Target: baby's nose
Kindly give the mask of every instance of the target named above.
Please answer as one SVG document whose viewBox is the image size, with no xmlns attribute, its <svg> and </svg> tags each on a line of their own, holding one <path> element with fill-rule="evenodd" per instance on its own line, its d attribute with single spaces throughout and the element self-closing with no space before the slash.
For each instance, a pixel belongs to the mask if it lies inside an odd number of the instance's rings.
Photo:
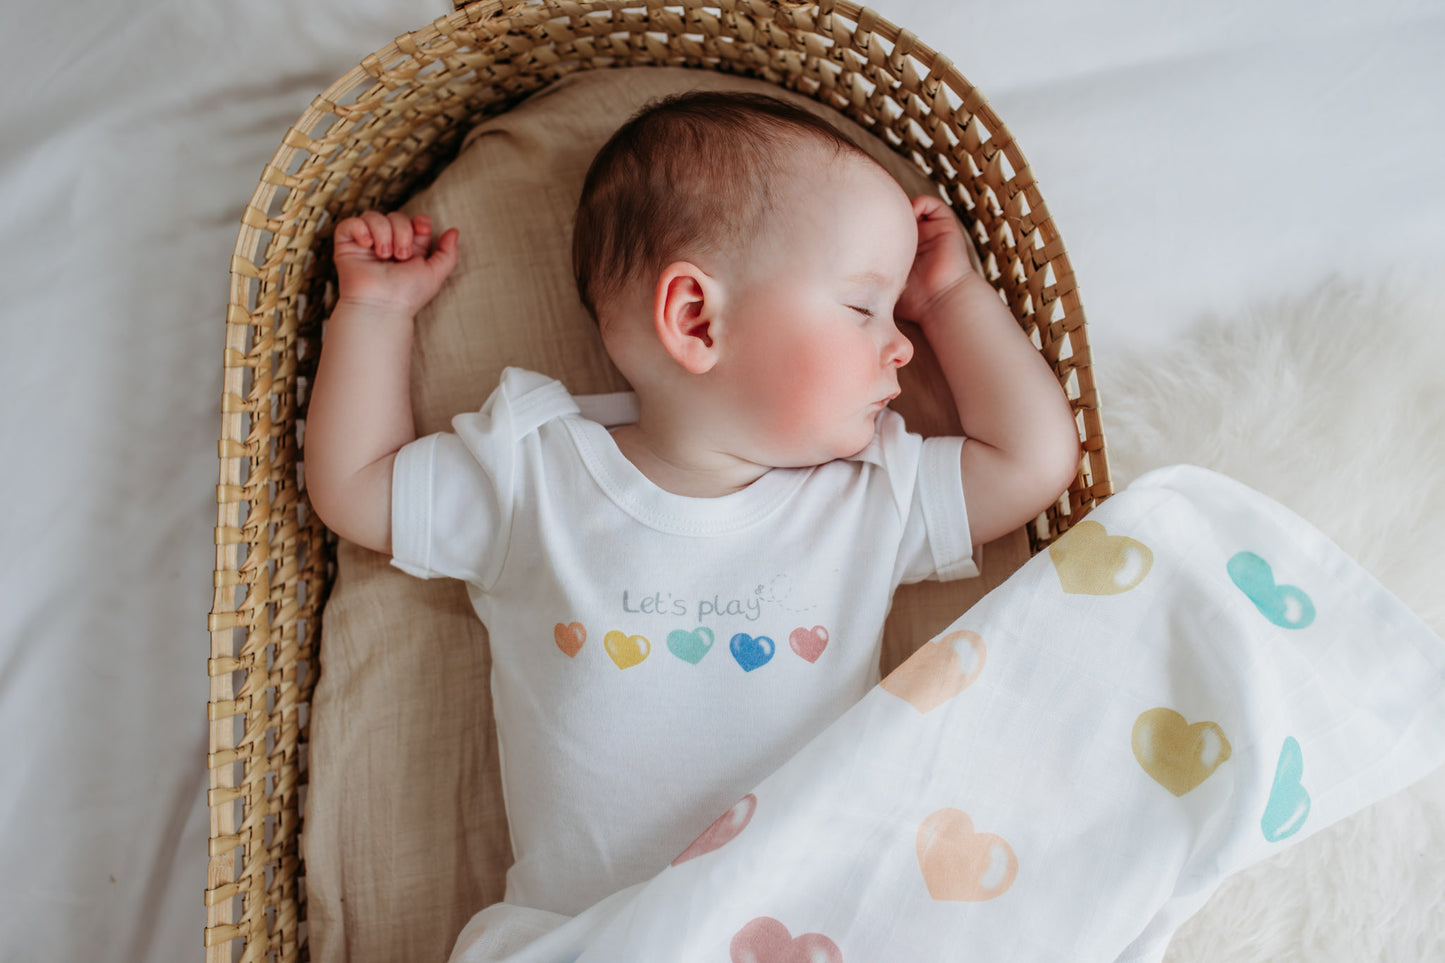
<svg viewBox="0 0 1445 963">
<path fill-rule="evenodd" d="M 892 331 L 889 341 L 885 348 L 884 358 L 886 363 L 900 368 L 908 364 L 914 354 L 913 343 L 895 326 Z"/>
</svg>

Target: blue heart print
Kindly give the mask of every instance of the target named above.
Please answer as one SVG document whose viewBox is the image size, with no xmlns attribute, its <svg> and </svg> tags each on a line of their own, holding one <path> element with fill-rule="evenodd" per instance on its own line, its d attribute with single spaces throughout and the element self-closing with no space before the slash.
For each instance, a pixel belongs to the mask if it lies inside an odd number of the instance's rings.
<svg viewBox="0 0 1445 963">
<path fill-rule="evenodd" d="M 750 672 L 768 663 L 774 657 L 775 645 L 771 638 L 764 636 L 753 637 L 743 633 L 738 633 L 731 638 L 729 646 L 733 657 L 745 671 Z"/>
<path fill-rule="evenodd" d="M 1227 562 L 1227 571 L 1232 581 L 1270 622 L 1286 629 L 1301 629 L 1311 624 L 1315 616 L 1315 609 L 1310 598 L 1304 591 L 1293 585 L 1276 585 L 1270 564 L 1255 553 L 1245 551 L 1237 553 Z"/>
<path fill-rule="evenodd" d="M 1311 799 L 1301 783 L 1303 760 L 1301 747 L 1293 736 L 1285 738 L 1270 794 L 1261 822 L 1262 831 L 1267 842 L 1276 842 L 1292 836 L 1302 828 L 1309 814 Z"/>
<path fill-rule="evenodd" d="M 714 640 L 714 633 L 706 627 L 699 627 L 693 631 L 681 630 L 672 630 L 667 637 L 667 646 L 675 656 L 695 665 L 709 652 Z"/>
</svg>

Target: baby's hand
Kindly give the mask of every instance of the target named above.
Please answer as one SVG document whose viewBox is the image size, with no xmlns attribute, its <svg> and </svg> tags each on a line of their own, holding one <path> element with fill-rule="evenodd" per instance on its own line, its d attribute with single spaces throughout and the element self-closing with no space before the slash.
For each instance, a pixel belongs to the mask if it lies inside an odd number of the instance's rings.
<svg viewBox="0 0 1445 963">
<path fill-rule="evenodd" d="M 918 229 L 918 248 L 904 291 L 895 307 L 895 315 L 900 319 L 926 325 L 931 307 L 937 303 L 941 294 L 957 286 L 974 273 L 967 254 L 967 243 L 958 220 L 946 203 L 936 196 L 921 195 L 913 199 L 912 206 Z"/>
<path fill-rule="evenodd" d="M 338 224 L 334 236 L 334 258 L 338 279 L 338 301 L 403 313 L 410 317 L 433 298 L 457 263 L 459 230 L 451 228 L 442 235 L 433 248 L 431 221 L 425 214 L 409 218 L 403 213 L 366 212 L 360 216 L 345 219 Z"/>
</svg>

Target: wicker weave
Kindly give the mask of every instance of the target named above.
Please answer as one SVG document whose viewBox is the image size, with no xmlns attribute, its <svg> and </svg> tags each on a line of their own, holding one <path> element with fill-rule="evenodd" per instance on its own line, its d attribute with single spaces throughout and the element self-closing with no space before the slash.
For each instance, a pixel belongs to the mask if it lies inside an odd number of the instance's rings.
<svg viewBox="0 0 1445 963">
<path fill-rule="evenodd" d="M 845 1 L 719 0 L 572 2 L 489 0 L 464 8 L 375 52 L 321 95 L 287 133 L 244 212 L 233 263 L 225 343 L 214 607 L 210 616 L 210 850 L 205 938 L 208 961 L 306 960 L 304 873 L 298 846 L 306 777 L 307 715 L 316 673 L 321 610 L 334 572 L 334 543 L 308 507 L 300 471 L 301 416 L 332 288 L 328 254 L 329 233 L 339 218 L 368 209 L 395 207 L 420 188 L 452 157 L 465 130 L 572 71 L 663 64 L 758 77 L 815 98 L 845 114 L 913 162 L 939 184 L 980 247 L 988 274 L 1060 378 L 1075 410 L 1086 457 L 1068 494 L 1029 533 L 1033 552 L 1044 547 L 1111 491 L 1081 308 L 1068 258 L 1031 174 L 1009 132 L 951 62 L 874 12 Z"/>
</svg>

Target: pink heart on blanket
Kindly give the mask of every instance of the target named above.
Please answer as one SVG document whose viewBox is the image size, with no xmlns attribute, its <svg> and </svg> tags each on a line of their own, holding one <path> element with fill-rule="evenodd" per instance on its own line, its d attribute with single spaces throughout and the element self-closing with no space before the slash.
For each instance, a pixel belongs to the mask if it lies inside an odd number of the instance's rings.
<svg viewBox="0 0 1445 963">
<path fill-rule="evenodd" d="M 757 800 L 754 794 L 749 793 L 715 821 L 672 861 L 671 865 L 676 866 L 689 860 L 721 848 L 738 835 L 749 823 L 756 808 Z"/>
<path fill-rule="evenodd" d="M 793 939 L 785 925 L 771 917 L 759 917 L 752 920 L 736 933 L 730 944 L 731 963 L 844 963 L 841 952 L 832 940 L 820 933 L 805 933 Z"/>
</svg>

